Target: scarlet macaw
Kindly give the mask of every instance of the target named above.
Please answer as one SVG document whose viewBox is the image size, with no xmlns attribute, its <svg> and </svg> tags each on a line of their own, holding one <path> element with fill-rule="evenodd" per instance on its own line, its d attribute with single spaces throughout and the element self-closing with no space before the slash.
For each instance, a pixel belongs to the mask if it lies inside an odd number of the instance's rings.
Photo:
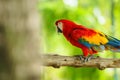
<svg viewBox="0 0 120 80">
<path fill-rule="evenodd" d="M 79 58 L 81 58 L 82 59 L 83 57 L 85 62 L 87 60 L 92 57 L 91 56 L 92 55 L 105 50 L 109 50 L 117 52 L 120 52 L 120 40 L 117 39 L 111 36 L 108 36 L 103 33 L 96 30 L 90 29 L 85 27 L 85 26 L 77 24 L 69 20 L 63 19 L 56 21 L 56 23 L 55 23 L 57 27 L 58 32 L 63 33 L 63 34 L 68 41 L 73 45 L 82 49 L 83 53 L 83 56 Z M 89 56 L 87 55 L 91 55 Z"/>
</svg>

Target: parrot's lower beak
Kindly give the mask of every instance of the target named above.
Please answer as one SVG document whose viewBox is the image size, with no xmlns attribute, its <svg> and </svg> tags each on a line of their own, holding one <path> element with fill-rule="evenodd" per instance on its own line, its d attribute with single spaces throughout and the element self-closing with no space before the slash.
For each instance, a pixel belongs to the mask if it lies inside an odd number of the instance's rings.
<svg viewBox="0 0 120 80">
<path fill-rule="evenodd" d="M 62 30 L 58 27 L 57 26 L 57 31 L 58 33 L 62 33 Z"/>
</svg>

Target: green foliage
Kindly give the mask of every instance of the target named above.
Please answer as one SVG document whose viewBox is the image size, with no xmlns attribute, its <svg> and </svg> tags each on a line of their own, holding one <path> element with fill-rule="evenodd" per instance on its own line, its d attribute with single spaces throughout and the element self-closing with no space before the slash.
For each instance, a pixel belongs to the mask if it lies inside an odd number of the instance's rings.
<svg viewBox="0 0 120 80">
<path fill-rule="evenodd" d="M 111 1 L 109 0 L 76 0 L 74 1 L 78 1 L 78 5 L 74 6 L 73 6 L 66 4 L 65 4 L 64 0 L 42 0 L 40 4 L 39 2 L 39 9 L 42 14 L 43 26 L 43 31 L 44 37 L 43 35 L 44 41 L 44 52 L 47 53 L 55 53 L 63 55 L 77 55 L 82 54 L 82 53 L 81 49 L 78 48 L 71 45 L 61 34 L 57 34 L 54 22 L 59 19 L 69 19 L 79 24 L 81 24 L 86 26 L 89 28 L 93 28 L 97 30 L 101 31 L 107 34 L 111 34 Z M 107 69 L 103 71 L 101 71 L 95 68 L 77 68 L 67 67 L 63 67 L 59 69 L 49 68 L 45 68 L 45 74 L 44 79 L 47 80 L 113 80 L 113 70 L 109 69 Z M 120 38 L 120 13 L 120 0 L 114 0 L 115 4 L 114 14 L 115 16 L 115 32 L 114 32 L 116 37 Z M 106 54 L 100 54 L 100 56 L 107 57 L 112 57 L 112 56 L 111 52 L 107 51 L 102 53 L 108 53 Z M 120 54 L 116 54 L 118 57 L 119 59 L 120 55 Z M 75 0 L 71 0 L 73 1 Z M 119 72 L 118 74 L 120 74 Z"/>
</svg>

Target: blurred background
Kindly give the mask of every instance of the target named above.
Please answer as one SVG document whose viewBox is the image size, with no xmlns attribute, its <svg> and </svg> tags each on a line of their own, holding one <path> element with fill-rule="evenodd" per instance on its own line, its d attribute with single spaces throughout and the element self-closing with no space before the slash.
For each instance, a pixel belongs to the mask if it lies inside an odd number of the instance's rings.
<svg viewBox="0 0 120 80">
<path fill-rule="evenodd" d="M 57 54 L 61 55 L 70 56 L 82 54 L 81 49 L 78 48 L 73 46 L 66 40 L 62 34 L 58 34 L 56 31 L 55 24 L 54 24 L 56 20 L 61 19 L 68 19 L 73 21 L 79 24 L 81 24 L 89 28 L 95 29 L 103 32 L 108 35 L 110 35 L 120 39 L 120 0 L 41 0 L 41 2 L 38 6 L 42 16 L 43 29 L 42 27 L 43 41 L 44 45 L 43 46 L 43 50 L 45 54 Z M 44 80 L 120 80 L 120 69 L 111 69 L 99 70 L 95 68 L 82 68 L 66 67 L 62 67 L 58 69 L 57 69 L 50 67 L 45 67 L 43 77 Z M 100 56 L 106 58 L 120 58 L 120 54 L 118 53 L 113 53 L 109 51 L 105 51 L 98 54 Z"/>
</svg>

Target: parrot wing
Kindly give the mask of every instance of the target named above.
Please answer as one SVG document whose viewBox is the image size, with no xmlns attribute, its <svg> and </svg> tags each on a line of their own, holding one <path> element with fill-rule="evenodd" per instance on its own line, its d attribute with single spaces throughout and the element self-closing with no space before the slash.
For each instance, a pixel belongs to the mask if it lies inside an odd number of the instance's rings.
<svg viewBox="0 0 120 80">
<path fill-rule="evenodd" d="M 71 34 L 71 37 L 75 40 L 79 42 L 79 43 L 84 45 L 85 46 L 89 48 L 92 48 L 96 51 L 101 51 L 105 50 L 105 46 L 104 45 L 108 43 L 108 39 L 107 39 L 106 35 L 101 32 L 95 31 L 91 29 L 84 29 L 80 28 L 82 29 L 79 28 L 78 29 L 74 29 Z"/>
<path fill-rule="evenodd" d="M 120 52 L 120 40 L 117 39 L 111 36 L 108 36 L 101 32 L 92 30 L 93 29 L 81 29 L 77 28 L 79 29 L 74 29 L 71 34 L 71 37 L 75 40 L 79 42 L 81 44 L 82 44 L 87 47 L 90 48 L 94 49 L 96 51 L 111 50 L 111 51 Z"/>
</svg>

